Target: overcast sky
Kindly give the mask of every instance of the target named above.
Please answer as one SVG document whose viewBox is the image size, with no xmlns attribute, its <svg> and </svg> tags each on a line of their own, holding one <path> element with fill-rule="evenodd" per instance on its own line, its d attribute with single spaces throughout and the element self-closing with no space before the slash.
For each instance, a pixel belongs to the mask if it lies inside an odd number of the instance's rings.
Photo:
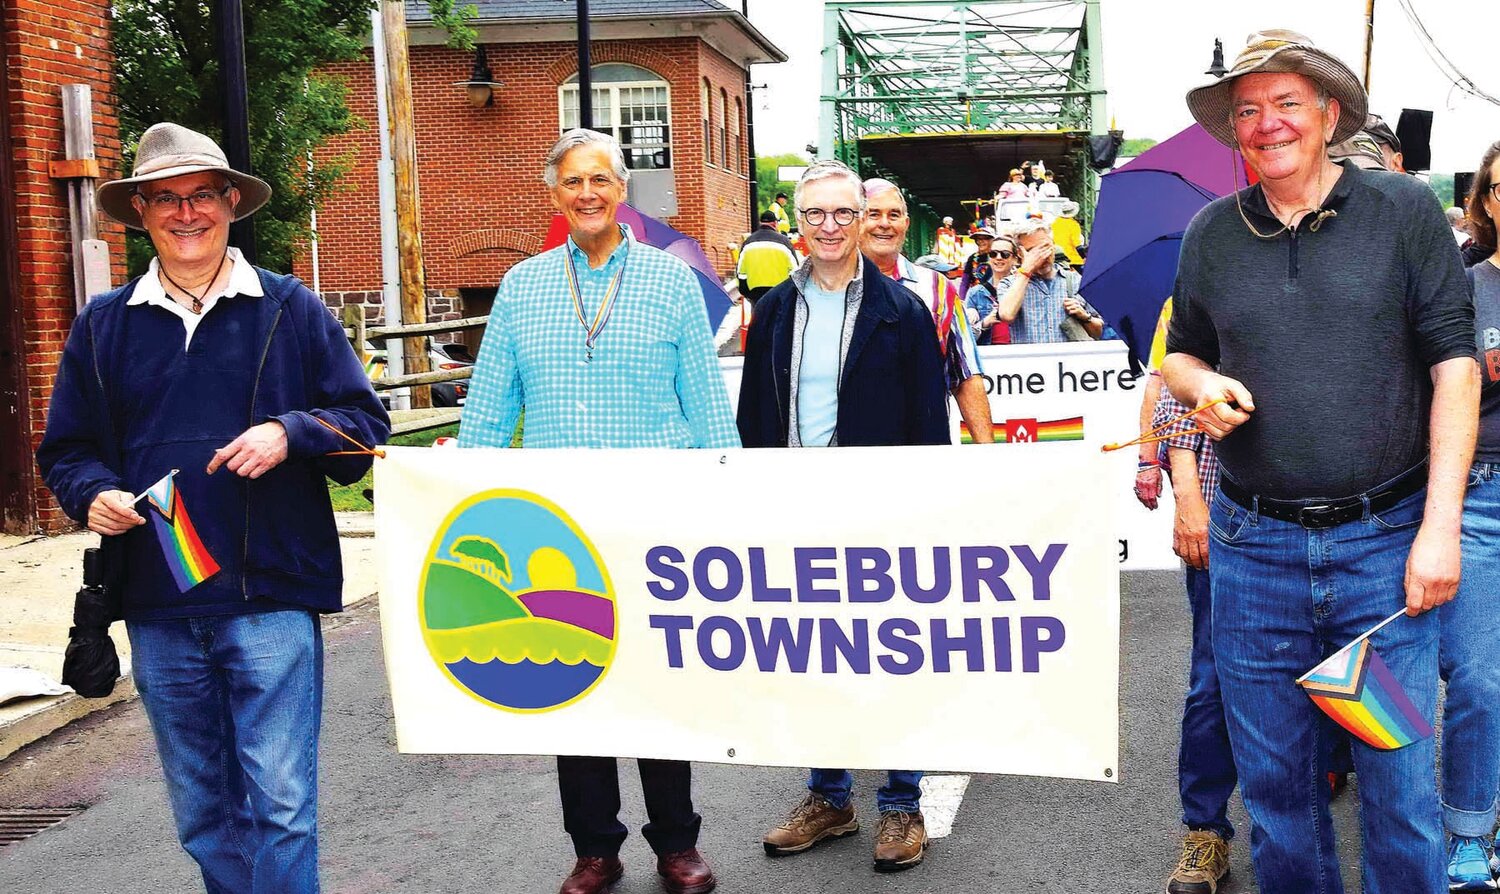
<svg viewBox="0 0 1500 894">
<path fill-rule="evenodd" d="M 1256 0 L 1236 3 L 1223 0 L 1101 0 L 1108 111 L 1128 137 L 1166 138 L 1193 122 L 1182 99 L 1187 89 L 1205 81 L 1215 36 L 1224 41 L 1228 65 L 1252 30 L 1280 27 L 1301 31 L 1362 74 L 1366 0 Z M 1500 108 L 1455 89 L 1425 54 L 1397 0 L 1376 0 L 1371 109 L 1395 123 L 1403 107 L 1433 110 L 1433 170 L 1444 172 L 1474 169 L 1486 145 L 1500 138 Z M 786 64 L 755 66 L 752 82 L 767 85 L 755 99 L 756 148 L 760 155 L 802 151 L 805 144 L 817 142 L 823 18 L 822 0 L 749 0 L 750 20 L 791 58 Z M 1410 0 L 1436 44 L 1459 69 L 1490 95 L 1500 96 L 1500 17 L 1496 0 Z M 740 0 L 722 0 L 737 9 Z"/>
</svg>

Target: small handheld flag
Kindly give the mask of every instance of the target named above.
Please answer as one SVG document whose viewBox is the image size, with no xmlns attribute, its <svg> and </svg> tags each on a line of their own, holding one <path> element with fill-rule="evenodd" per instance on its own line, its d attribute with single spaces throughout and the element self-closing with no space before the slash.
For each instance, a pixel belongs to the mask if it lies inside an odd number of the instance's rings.
<svg viewBox="0 0 1500 894">
<path fill-rule="evenodd" d="M 1382 750 L 1395 750 L 1431 736 L 1434 731 L 1369 643 L 1369 635 L 1402 615 L 1401 610 L 1319 664 L 1297 681 L 1316 705 L 1338 724 L 1371 747 Z"/>
<path fill-rule="evenodd" d="M 199 537 L 184 506 L 181 493 L 174 485 L 174 477 L 180 470 L 174 469 L 146 490 L 142 495 L 154 509 L 153 524 L 167 564 L 181 592 L 185 592 L 218 572 L 220 567 L 209 553 Z"/>
</svg>

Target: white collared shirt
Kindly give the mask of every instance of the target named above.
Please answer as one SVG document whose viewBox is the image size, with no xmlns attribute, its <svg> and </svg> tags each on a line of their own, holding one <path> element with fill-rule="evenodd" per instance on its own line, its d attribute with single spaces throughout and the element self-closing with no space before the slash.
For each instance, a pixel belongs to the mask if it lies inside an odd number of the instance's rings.
<svg viewBox="0 0 1500 894">
<path fill-rule="evenodd" d="M 202 313 L 195 313 L 177 302 L 167 294 L 161 277 L 158 259 L 152 258 L 147 271 L 140 279 L 127 305 L 131 306 L 149 304 L 169 310 L 183 321 L 185 328 L 184 351 L 188 348 L 198 325 L 221 298 L 238 296 L 263 298 L 264 292 L 253 266 L 247 262 L 237 248 L 231 247 L 226 250 L 231 267 L 226 287 L 202 300 Z"/>
</svg>

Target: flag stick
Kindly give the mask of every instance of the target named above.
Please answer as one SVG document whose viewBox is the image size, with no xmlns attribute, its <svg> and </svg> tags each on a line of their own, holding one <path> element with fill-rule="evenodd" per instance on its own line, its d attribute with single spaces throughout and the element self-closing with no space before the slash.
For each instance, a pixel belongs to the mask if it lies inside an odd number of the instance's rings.
<svg viewBox="0 0 1500 894">
<path fill-rule="evenodd" d="M 1332 657 L 1348 650 L 1360 642 L 1368 638 L 1406 613 L 1404 607 L 1352 640 L 1339 650 L 1321 661 L 1295 681 L 1299 684 L 1303 682 Z"/>
<path fill-rule="evenodd" d="M 128 505 L 133 507 L 148 495 L 153 490 L 163 482 L 171 478 L 180 472 L 180 469 L 173 468 L 167 475 L 155 482 L 144 491 L 133 499 Z"/>
</svg>

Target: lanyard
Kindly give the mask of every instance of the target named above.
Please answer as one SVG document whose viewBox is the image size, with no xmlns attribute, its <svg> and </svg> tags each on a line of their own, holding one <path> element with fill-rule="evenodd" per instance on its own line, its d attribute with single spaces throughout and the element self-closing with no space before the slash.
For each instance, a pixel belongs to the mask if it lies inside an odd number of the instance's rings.
<svg viewBox="0 0 1500 894">
<path fill-rule="evenodd" d="M 569 246 L 565 251 L 567 277 L 571 300 L 578 320 L 585 332 L 585 363 L 591 363 L 595 343 L 609 321 L 622 284 L 626 260 L 622 259 L 619 269 L 607 288 L 603 299 L 591 323 L 587 320 L 584 309 L 582 292 L 572 254 L 572 250 Z"/>
</svg>

